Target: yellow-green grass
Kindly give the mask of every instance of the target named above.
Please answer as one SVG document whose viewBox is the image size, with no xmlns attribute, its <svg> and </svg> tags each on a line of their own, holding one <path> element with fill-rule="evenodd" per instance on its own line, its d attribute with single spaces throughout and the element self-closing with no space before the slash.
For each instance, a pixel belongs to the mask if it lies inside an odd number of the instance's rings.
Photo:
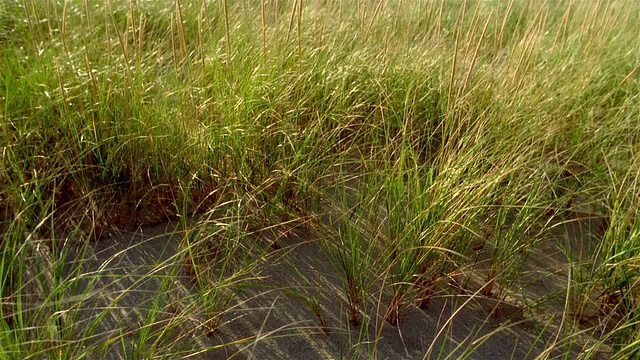
<svg viewBox="0 0 640 360">
<path fill-rule="evenodd" d="M 640 5 L 625 0 L 561 1 L 492 0 L 350 1 L 293 0 L 225 1 L 25 0 L 0 2 L 0 228 L 2 232 L 2 312 L 0 344 L 8 353 L 72 356 L 83 342 L 58 347 L 52 339 L 75 335 L 45 327 L 36 332 L 27 321 L 21 294 L 33 280 L 25 258 L 38 257 L 31 244 L 41 239 L 52 252 L 53 283 L 44 296 L 52 314 L 59 313 L 71 282 L 63 273 L 67 240 L 92 242 L 113 232 L 177 218 L 185 234 L 180 260 L 197 283 L 203 282 L 211 262 L 224 265 L 212 276 L 219 287 L 201 293 L 216 313 L 229 303 L 227 288 L 280 246 L 277 240 L 297 228 L 325 238 L 324 245 L 342 274 L 353 323 L 358 323 L 361 299 L 376 279 L 392 294 L 387 320 L 396 325 L 406 304 L 426 305 L 434 291 L 470 267 L 479 248 L 490 252 L 490 266 L 481 294 L 505 300 L 524 260 L 554 228 L 583 219 L 602 218 L 596 249 L 576 258 L 567 251 L 571 265 L 562 320 L 567 338 L 580 331 L 580 320 L 590 310 L 599 314 L 605 330 L 584 356 L 594 353 L 614 338 L 613 357 L 637 356 L 640 243 L 639 207 L 640 85 Z M 339 227 L 323 226 L 324 203 L 336 190 L 343 207 Z M 356 192 L 343 188 L 352 175 L 358 178 Z M 267 244 L 253 244 L 256 234 L 274 240 Z M 357 198 L 355 207 L 348 205 L 350 196 Z M 564 342 L 557 338 L 548 349 Z"/>
</svg>

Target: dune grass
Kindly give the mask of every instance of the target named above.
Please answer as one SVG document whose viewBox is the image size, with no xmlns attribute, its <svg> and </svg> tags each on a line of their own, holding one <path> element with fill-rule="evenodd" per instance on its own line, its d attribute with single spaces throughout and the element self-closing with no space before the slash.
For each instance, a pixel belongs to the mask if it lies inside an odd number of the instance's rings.
<svg viewBox="0 0 640 360">
<path fill-rule="evenodd" d="M 0 229 L 2 233 L 0 347 L 6 356 L 92 357 L 105 349 L 86 328 L 79 342 L 66 296 L 77 278 L 91 279 L 91 273 L 63 271 L 70 244 L 89 244 L 116 232 L 164 221 L 179 220 L 184 236 L 179 260 L 199 288 L 209 316 L 209 331 L 224 325 L 220 317 L 261 261 L 296 229 L 323 237 L 323 243 L 342 277 L 350 321 L 343 328 L 366 322 L 366 302 L 376 280 L 391 294 L 385 319 L 392 325 L 402 322 L 403 306 L 427 307 L 429 298 L 472 266 L 479 251 L 490 251 L 490 264 L 483 287 L 474 293 L 507 302 L 523 262 L 552 230 L 566 224 L 595 218 L 602 224 L 594 231 L 598 245 L 585 254 L 566 253 L 571 266 L 566 290 L 562 326 L 542 357 L 557 351 L 572 354 L 567 344 L 582 330 L 580 323 L 591 314 L 599 319 L 600 330 L 580 355 L 588 358 L 613 342 L 612 358 L 632 358 L 638 352 L 640 231 L 638 222 L 640 158 L 640 7 L 634 1 L 610 0 L 576 2 L 507 0 L 377 1 L 264 0 L 258 1 L 24 1 L 0 2 Z M 139 357 L 150 357 L 177 341 L 170 331 L 189 316 L 183 306 L 166 324 L 157 315 L 164 305 L 156 304 L 134 342 Z M 331 194 L 338 194 L 342 215 L 328 227 L 320 222 Z M 317 298 L 301 293 L 293 297 L 305 300 L 327 329 Z M 357 178 L 358 189 L 346 189 L 350 177 Z M 122 329 L 119 339 L 126 346 L 128 329 Z"/>
</svg>

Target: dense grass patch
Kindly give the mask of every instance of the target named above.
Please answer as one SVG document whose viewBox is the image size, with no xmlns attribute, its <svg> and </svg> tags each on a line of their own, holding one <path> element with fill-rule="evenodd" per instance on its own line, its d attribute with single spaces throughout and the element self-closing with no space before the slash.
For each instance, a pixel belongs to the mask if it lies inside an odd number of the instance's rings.
<svg viewBox="0 0 640 360">
<path fill-rule="evenodd" d="M 220 324 L 218 314 L 233 298 L 228 288 L 247 278 L 265 256 L 296 228 L 319 237 L 342 276 L 352 326 L 360 323 L 364 300 L 376 281 L 383 281 L 391 297 L 384 317 L 391 325 L 401 321 L 402 307 L 415 303 L 424 308 L 433 294 L 469 267 L 480 248 L 491 253 L 485 284 L 478 293 L 507 301 L 523 262 L 552 231 L 568 223 L 598 218 L 597 249 L 577 257 L 566 251 L 571 268 L 566 291 L 561 334 L 570 340 L 591 313 L 599 319 L 599 332 L 581 354 L 588 357 L 613 342 L 613 355 L 623 359 L 638 353 L 640 230 L 638 222 L 640 158 L 640 7 L 633 2 L 616 0 L 574 2 L 505 0 L 485 1 L 190 1 L 33 1 L 3 1 L 0 5 L 0 206 L 2 300 L 0 347 L 9 354 L 90 355 L 49 313 L 50 325 L 44 326 L 24 309 L 49 307 L 52 314 L 60 313 L 71 281 L 62 272 L 68 242 L 96 241 L 115 232 L 177 219 L 186 233 L 181 259 L 198 285 L 210 280 L 214 289 L 203 295 L 210 304 L 211 332 Z M 22 303 L 32 283 L 48 283 L 35 277 L 31 259 L 40 259 L 39 242 L 52 251 L 53 282 L 40 305 Z M 329 198 L 338 199 L 343 216 L 325 226 L 321 221 Z M 304 301 L 327 327 L 316 298 L 298 293 Z M 564 342 L 549 342 L 549 354 Z M 263 235 L 272 240 L 267 245 L 256 239 Z"/>
</svg>

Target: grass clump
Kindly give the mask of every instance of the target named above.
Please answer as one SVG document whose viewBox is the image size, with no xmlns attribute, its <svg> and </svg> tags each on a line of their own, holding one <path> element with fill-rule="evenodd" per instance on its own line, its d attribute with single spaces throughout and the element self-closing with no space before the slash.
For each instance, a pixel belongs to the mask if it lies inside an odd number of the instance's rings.
<svg viewBox="0 0 640 360">
<path fill-rule="evenodd" d="M 446 324 L 477 301 L 494 300 L 490 314 L 499 319 L 503 304 L 521 308 L 540 329 L 530 351 L 541 356 L 636 357 L 638 313 L 638 140 L 640 135 L 638 5 L 624 0 L 604 0 L 596 3 L 510 0 L 484 1 L 221 1 L 44 1 L 0 2 L 0 272 L 1 278 L 0 347 L 8 357 L 103 357 L 117 343 L 122 351 L 140 357 L 185 355 L 182 340 L 200 341 L 199 329 L 223 339 L 205 348 L 211 351 L 236 347 L 241 353 L 278 332 L 225 339 L 224 329 L 250 289 L 266 289 L 266 275 L 296 248 L 296 238 L 321 239 L 318 251 L 332 261 L 323 277 L 335 276 L 343 286 L 310 293 L 292 286 L 282 292 L 309 309 L 324 329 L 359 330 L 357 349 L 375 356 L 385 328 L 403 325 L 402 313 L 447 299 L 464 300 Z M 178 246 L 155 255 L 155 265 L 141 276 L 134 267 L 115 268 L 136 274 L 134 281 L 114 291 L 105 271 L 128 251 L 145 248 L 143 239 L 134 241 L 96 266 L 90 260 L 104 240 L 146 231 L 148 225 L 175 222 Z M 100 324 L 147 280 L 172 296 L 153 302 L 133 330 L 121 324 L 114 338 Z M 550 247 L 565 255 L 548 276 L 561 276 L 563 285 L 529 303 L 528 289 L 546 280 L 526 282 L 530 267 Z M 351 326 L 335 324 L 324 292 L 344 293 Z M 303 265 L 290 259 L 302 284 L 311 284 Z M 103 305 L 88 306 L 101 290 L 110 296 Z M 431 341 L 430 354 L 444 328 Z"/>
</svg>

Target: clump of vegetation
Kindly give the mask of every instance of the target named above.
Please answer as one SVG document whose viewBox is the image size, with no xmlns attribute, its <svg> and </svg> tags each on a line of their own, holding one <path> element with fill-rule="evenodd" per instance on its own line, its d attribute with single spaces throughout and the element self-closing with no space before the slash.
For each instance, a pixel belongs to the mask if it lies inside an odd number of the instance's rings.
<svg viewBox="0 0 640 360">
<path fill-rule="evenodd" d="M 402 307 L 415 305 L 424 310 L 436 296 L 456 296 L 443 284 L 455 282 L 470 297 L 495 299 L 494 316 L 523 290 L 519 280 L 524 264 L 557 229 L 597 221 L 600 226 L 564 248 L 568 264 L 564 292 L 553 296 L 564 304 L 554 340 L 546 342 L 544 355 L 559 352 L 571 358 L 574 338 L 593 329 L 579 356 L 589 357 L 601 351 L 620 359 L 638 356 L 640 226 L 636 220 L 639 206 L 640 67 L 638 33 L 640 8 L 634 1 L 604 0 L 596 3 L 510 0 L 482 1 L 341 1 L 261 0 L 256 2 L 170 1 L 26 1 L 0 2 L 0 293 L 0 348 L 8 357 L 100 357 L 114 341 L 134 346 L 139 357 L 178 354 L 180 328 L 202 315 L 207 318 L 195 327 L 216 333 L 240 290 L 259 282 L 264 259 L 287 248 L 299 232 L 320 241 L 342 280 L 351 327 L 394 326 L 402 322 Z M 157 300 L 138 329 L 121 329 L 115 340 L 95 340 L 100 322 L 125 294 L 118 294 L 86 324 L 80 327 L 79 308 L 101 283 L 98 275 L 74 260 L 111 235 L 169 221 L 178 221 L 181 242 L 176 256 L 158 264 L 149 277 L 164 276 L 161 287 L 169 294 L 182 274 L 190 278 L 196 295 L 183 294 L 189 305 Z M 319 320 L 323 329 L 334 328 L 318 297 L 289 289 Z M 471 279 L 477 265 L 484 270 L 480 283 L 456 281 L 461 273 Z M 388 324 L 374 322 L 379 308 Z"/>
</svg>

